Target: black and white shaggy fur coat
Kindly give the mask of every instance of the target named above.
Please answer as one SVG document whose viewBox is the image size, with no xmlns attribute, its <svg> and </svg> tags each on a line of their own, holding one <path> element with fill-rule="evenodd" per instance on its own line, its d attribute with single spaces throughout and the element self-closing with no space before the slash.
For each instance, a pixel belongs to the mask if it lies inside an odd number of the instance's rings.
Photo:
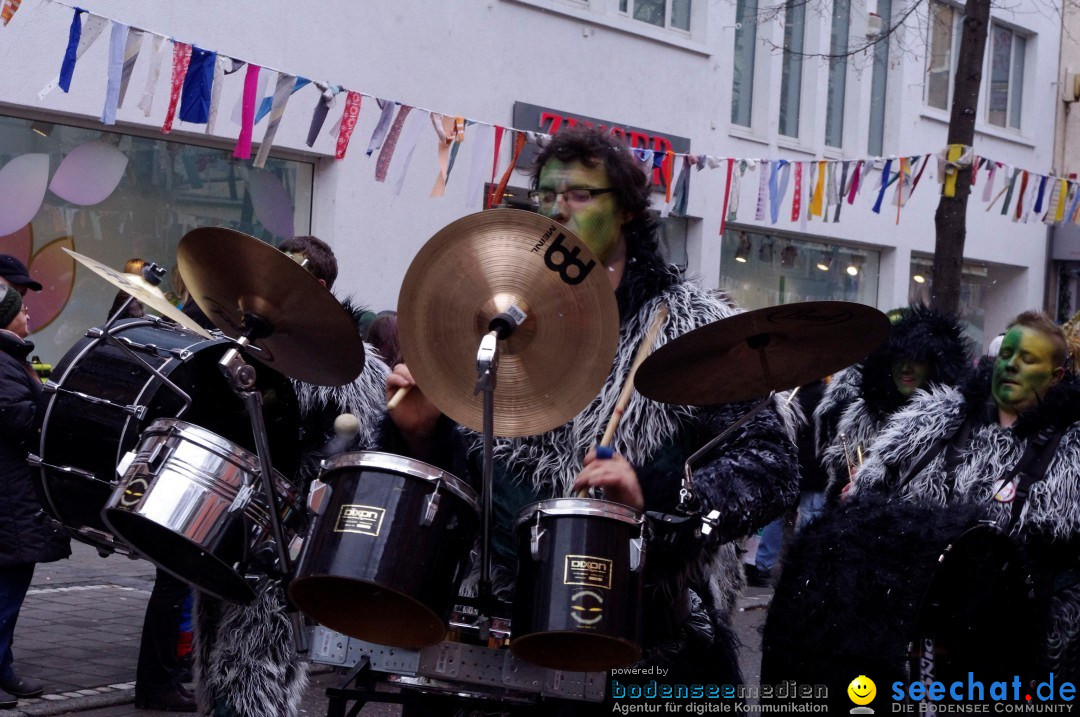
<svg viewBox="0 0 1080 717">
<path fill-rule="evenodd" d="M 218 717 L 292 717 L 297 714 L 308 680 L 306 662 L 299 659 L 294 650 L 292 624 L 285 610 L 285 598 L 281 586 L 265 591 L 253 604 L 241 605 L 224 602 L 196 593 L 195 613 L 195 690 L 200 714 Z M 385 409 L 385 382 L 389 369 L 370 346 L 365 345 L 366 357 L 364 369 L 352 383 L 337 387 L 327 387 L 293 381 L 303 421 L 312 426 L 305 441 L 307 445 L 296 482 L 306 488 L 314 474 L 324 446 L 333 433 L 332 423 L 335 416 L 346 412 L 354 414 L 360 420 L 360 432 L 348 450 L 362 450 L 371 444 L 371 437 Z M 355 318 L 362 312 L 347 299 L 342 302 Z"/>
<path fill-rule="evenodd" d="M 650 546 L 646 566 L 654 597 L 646 611 L 648 624 L 672 619 L 649 610 L 670 610 L 676 596 L 689 597 L 692 615 L 657 644 L 647 645 L 645 661 L 675 669 L 675 674 L 711 676 L 738 681 L 730 616 L 744 579 L 734 542 L 783 513 L 796 501 L 798 490 L 797 456 L 792 440 L 795 430 L 795 414 L 778 399 L 697 463 L 693 475 L 694 489 L 706 512 L 719 510 L 719 525 L 710 540 L 686 541 L 673 548 Z M 566 496 L 583 465 L 584 456 L 602 437 L 639 345 L 662 302 L 669 311 L 656 345 L 664 344 L 692 330 L 739 312 L 724 296 L 682 282 L 667 267 L 645 260 L 630 261 L 617 293 L 621 317 L 620 339 L 612 369 L 598 396 L 572 421 L 541 435 L 495 441 L 496 480 L 510 480 L 529 487 L 537 499 Z M 647 511 L 671 512 L 678 505 L 683 462 L 691 453 L 747 412 L 752 401 L 704 408 L 658 403 L 634 392 L 615 434 L 612 448 L 632 464 L 640 482 Z M 466 435 L 476 472 L 482 436 Z M 504 564 L 493 572 L 496 582 L 509 580 L 514 567 Z M 743 370 L 733 366 L 717 370 Z M 509 512 L 522 506 L 506 506 Z"/>
<path fill-rule="evenodd" d="M 982 506 L 987 516 L 1010 533 L 1035 562 L 1034 569 L 1048 578 L 1049 612 L 1044 662 L 1061 679 L 1080 679 L 1080 382 L 1070 375 L 1049 391 L 1040 405 L 1021 415 L 1013 426 L 1005 429 L 998 424 L 996 408 L 990 396 L 991 365 L 984 366 L 966 390 L 939 386 L 930 392 L 919 391 L 880 433 L 867 463 L 859 470 L 853 483 L 852 495 L 882 493 L 907 502 L 935 506 L 972 502 Z M 1009 526 L 1013 504 L 997 502 L 993 497 L 1000 481 L 1021 458 L 1029 440 L 1045 426 L 1055 427 L 1064 434 L 1047 468 L 1045 479 L 1033 484 L 1027 501 L 1014 525 Z M 941 438 L 955 435 L 965 421 L 972 421 L 971 433 L 961 450 L 952 476 L 946 476 L 946 451 L 942 451 L 915 476 L 908 476 L 922 455 Z"/>
<path fill-rule="evenodd" d="M 835 375 L 814 414 L 816 439 L 820 459 L 829 475 L 828 495 L 835 497 L 848 482 L 848 464 L 858 464 L 860 455 L 865 458 L 876 435 L 906 400 L 897 390 L 892 374 L 893 363 L 905 359 L 928 364 L 929 370 L 925 387 L 934 385 L 955 386 L 965 378 L 970 360 L 970 342 L 964 337 L 961 322 L 954 317 L 943 315 L 925 307 L 916 305 L 907 310 L 893 326 L 885 344 L 860 363 Z"/>
</svg>

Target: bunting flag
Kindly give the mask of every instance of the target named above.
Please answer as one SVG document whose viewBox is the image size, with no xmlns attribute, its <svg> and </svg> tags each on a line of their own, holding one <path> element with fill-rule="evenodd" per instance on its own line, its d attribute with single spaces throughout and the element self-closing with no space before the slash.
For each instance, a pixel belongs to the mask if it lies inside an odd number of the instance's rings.
<svg viewBox="0 0 1080 717">
<path fill-rule="evenodd" d="M 825 161 L 818 161 L 811 166 L 816 175 L 813 180 L 813 189 L 809 206 L 809 216 L 811 217 L 824 215 L 823 203 L 824 199 L 825 181 Z"/>
<path fill-rule="evenodd" d="M 167 134 L 171 132 L 173 122 L 192 53 L 192 45 L 185 43 L 174 42 L 170 100 L 161 132 Z"/>
<path fill-rule="evenodd" d="M 484 201 L 484 185 L 487 159 L 491 156 L 492 148 L 494 141 L 495 127 L 488 124 L 480 124 L 472 133 L 472 150 L 466 200 L 466 207 L 475 211 L 482 209 Z"/>
<path fill-rule="evenodd" d="M 861 173 L 865 163 L 860 159 L 856 164 L 852 177 L 850 186 L 846 192 L 848 205 L 850 205 L 854 203 L 855 198 L 860 191 Z"/>
<path fill-rule="evenodd" d="M 1007 186 L 1007 189 L 1001 211 L 1001 216 L 1007 216 L 1009 208 L 1020 171 L 1018 168 L 1013 170 L 1011 178 Z"/>
<path fill-rule="evenodd" d="M 128 28 L 125 43 L 117 104 L 118 108 L 123 106 L 129 84 L 130 78 L 140 52 L 145 34 L 141 29 Z"/>
<path fill-rule="evenodd" d="M 987 166 L 987 178 L 983 188 L 982 200 L 984 203 L 990 201 L 993 196 L 993 189 L 997 171 L 1000 166 L 997 162 L 988 161 Z"/>
<path fill-rule="evenodd" d="M 20 7 L 22 0 L 4 0 L 2 8 L 0 8 L 0 26 L 6 26 L 11 20 Z"/>
<path fill-rule="evenodd" d="M 729 201 L 732 188 L 733 172 L 735 159 L 728 158 L 726 168 L 726 179 L 719 235 L 723 236 L 725 229 L 728 213 Z"/>
<path fill-rule="evenodd" d="M 791 217 L 791 221 L 799 221 L 801 214 L 803 174 L 802 162 L 793 162 L 794 170 L 794 193 L 792 202 Z"/>
<path fill-rule="evenodd" d="M 1028 171 L 1022 171 L 1021 178 L 1020 189 L 1012 220 L 1015 222 L 1019 221 L 1022 216 L 1024 205 L 1024 197 L 1028 190 L 1029 176 Z"/>
<path fill-rule="evenodd" d="M 340 130 L 337 137 L 335 153 L 336 159 L 344 159 L 347 147 L 358 120 L 362 102 L 362 97 L 358 92 L 347 91 L 345 106 L 340 124 Z"/>
<path fill-rule="evenodd" d="M 146 78 L 143 93 L 138 106 L 143 111 L 145 118 L 150 116 L 154 97 L 160 74 L 160 70 L 164 55 L 166 38 L 155 35 L 152 44 L 149 71 Z"/>
<path fill-rule="evenodd" d="M 847 188 L 849 161 L 843 161 L 841 174 L 838 187 L 839 191 L 839 195 L 837 198 L 836 207 L 833 221 L 838 222 L 840 218 L 842 206 L 846 195 L 845 189 Z"/>
<path fill-rule="evenodd" d="M 429 197 L 440 197 L 444 195 L 446 183 L 449 171 L 450 151 L 455 142 L 455 118 L 446 116 L 442 114 L 432 112 L 430 116 L 431 122 L 437 136 L 437 161 L 439 170 Z"/>
<path fill-rule="evenodd" d="M 106 96 L 101 118 L 102 123 L 106 125 L 114 125 L 119 102 L 121 80 L 124 68 L 125 49 L 129 32 L 129 26 L 114 22 L 111 29 L 109 51 L 107 65 L 107 81 Z"/>
<path fill-rule="evenodd" d="M 295 76 L 279 72 L 272 100 L 268 124 L 254 162 L 253 166 L 257 168 L 263 168 L 266 162 L 282 117 L 297 80 Z"/>
<path fill-rule="evenodd" d="M 786 195 L 792 171 L 792 164 L 787 160 L 782 159 L 772 163 L 777 170 L 770 179 L 770 213 L 771 223 L 775 225 L 778 221 L 779 217 L 780 206 Z"/>
<path fill-rule="evenodd" d="M 663 157 L 661 165 L 661 174 L 665 190 L 665 203 L 671 202 L 673 188 L 672 183 L 673 174 L 674 154 L 673 150 L 668 149 Z"/>
<path fill-rule="evenodd" d="M 519 159 L 526 141 L 526 136 L 524 132 L 518 132 L 512 131 L 512 137 L 514 135 L 512 156 L 510 162 L 496 187 L 493 192 L 489 204 L 489 208 L 497 205 L 502 202 L 506 187 L 510 179 L 512 172 L 516 165 Z"/>
<path fill-rule="evenodd" d="M 747 164 L 746 160 L 736 160 L 736 171 L 731 179 L 733 185 L 729 194 L 729 208 L 727 212 L 727 221 L 735 221 L 741 200 L 741 186 L 742 178 L 747 168 Z"/>
<path fill-rule="evenodd" d="M 492 207 L 493 189 L 497 183 L 495 179 L 497 172 L 501 150 L 502 140 L 504 133 L 504 127 L 495 124 L 494 131 L 494 139 L 493 156 L 491 174 L 489 185 L 490 188 L 485 199 L 484 209 L 489 209 Z"/>
<path fill-rule="evenodd" d="M 668 217 L 673 210 L 677 215 L 685 214 L 686 204 L 684 200 L 685 190 L 689 180 L 689 158 L 684 156 L 678 177 L 675 181 L 672 201 L 665 203 L 661 209 L 660 216 L 663 220 Z"/>
<path fill-rule="evenodd" d="M 474 123 L 460 116 L 455 118 L 454 131 L 454 141 L 452 145 L 449 162 L 447 170 L 447 182 L 454 166 L 459 149 L 464 141 L 465 137 L 465 130 L 466 126 Z"/>
<path fill-rule="evenodd" d="M 306 143 L 308 147 L 313 147 L 318 135 L 324 124 L 330 108 L 334 105 L 335 98 L 342 90 L 341 85 L 322 85 L 318 85 L 321 93 L 315 107 L 309 127 Z"/>
<path fill-rule="evenodd" d="M 217 61 L 217 53 L 192 47 L 190 58 L 183 84 L 179 115 L 180 120 L 197 124 L 206 124 L 209 119 L 209 110 L 212 94 L 212 89 Z"/>
<path fill-rule="evenodd" d="M 233 154 L 234 158 L 245 159 L 250 158 L 255 107 L 258 92 L 259 78 L 261 67 L 248 62 L 245 77 L 241 108 L 241 130 Z"/>
<path fill-rule="evenodd" d="M 380 109 L 380 116 L 374 129 L 366 152 L 369 157 L 375 151 L 380 149 L 393 120 L 397 104 L 395 101 L 376 98 L 376 102 Z"/>
<path fill-rule="evenodd" d="M 872 209 L 873 213 L 880 214 L 883 200 L 887 188 L 891 182 L 891 175 L 892 159 L 888 159 L 885 163 L 882 173 L 880 185 L 878 194 Z"/>
<path fill-rule="evenodd" d="M 400 195 L 405 177 L 421 133 L 430 122 L 422 115 L 429 114 L 425 111 L 419 111 L 410 115 L 403 126 L 396 144 L 395 158 L 388 174 L 388 180 L 392 187 L 395 196 Z"/>
<path fill-rule="evenodd" d="M 1044 193 L 1048 181 L 1048 177 L 1042 176 L 1038 185 L 1037 196 L 1034 208 L 1034 211 L 1037 215 L 1042 214 L 1043 208 Z"/>
<path fill-rule="evenodd" d="M 58 87 L 68 93 L 75 66 L 78 61 L 101 34 L 108 23 L 106 19 L 75 8 L 69 31 L 69 38 L 62 63 L 60 73 L 49 82 L 37 95 L 41 102 Z M 84 25 L 80 16 L 84 13 L 88 15 Z"/>
<path fill-rule="evenodd" d="M 257 110 L 254 122 L 257 124 L 272 111 L 277 92 L 276 88 L 274 95 L 263 98 Z M 294 82 L 288 95 L 294 94 L 303 87 L 311 83 L 311 81 L 302 77 L 294 77 Z"/>
<path fill-rule="evenodd" d="M 206 126 L 206 133 L 212 135 L 220 102 L 220 95 L 224 77 L 229 74 L 235 73 L 245 65 L 243 62 L 218 54 L 214 66 L 214 76 L 211 87 L 211 95 Z"/>
<path fill-rule="evenodd" d="M 402 105 L 398 111 L 382 145 L 376 164 L 375 181 L 384 182 L 403 127 L 412 107 L 408 105 Z"/>
<path fill-rule="evenodd" d="M 755 221 L 765 221 L 767 197 L 771 173 L 769 160 L 762 160 L 759 164 L 759 181 L 758 192 L 755 211 Z"/>
<path fill-rule="evenodd" d="M 904 195 L 905 185 L 908 179 L 906 158 L 900 156 L 898 174 L 897 187 L 895 195 L 895 203 L 897 207 L 896 224 L 899 225 L 901 210 L 906 200 Z"/>
</svg>

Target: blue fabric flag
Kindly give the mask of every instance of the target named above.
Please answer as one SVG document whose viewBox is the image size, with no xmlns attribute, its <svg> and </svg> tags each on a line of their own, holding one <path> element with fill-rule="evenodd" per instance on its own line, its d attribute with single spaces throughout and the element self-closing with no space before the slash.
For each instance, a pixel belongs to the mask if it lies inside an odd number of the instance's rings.
<svg viewBox="0 0 1080 717">
<path fill-rule="evenodd" d="M 209 117 L 209 110 L 217 53 L 193 47 L 190 61 L 183 84 L 179 114 L 179 120 L 199 124 L 207 124 Z"/>
<path fill-rule="evenodd" d="M 263 117 L 269 113 L 272 107 L 273 96 L 264 97 L 256 113 L 254 121 L 257 124 Z M 294 86 L 290 92 L 290 96 L 312 81 L 302 77 L 297 77 Z"/>
<path fill-rule="evenodd" d="M 65 93 L 69 92 L 71 81 L 77 58 L 77 51 L 82 32 L 81 15 L 81 10 L 76 7 L 69 31 L 69 39 L 60 72 L 59 86 Z"/>
<path fill-rule="evenodd" d="M 1043 208 L 1044 193 L 1047 182 L 1047 176 L 1042 176 L 1040 182 L 1038 189 L 1037 197 L 1034 208 L 1034 212 L 1041 215 Z"/>
<path fill-rule="evenodd" d="M 781 159 L 771 162 L 771 171 L 769 179 L 770 205 L 770 218 L 772 224 L 777 224 L 780 205 L 786 193 L 790 178 L 791 166 L 789 161 Z"/>
<path fill-rule="evenodd" d="M 875 213 L 880 213 L 885 192 L 890 183 L 892 159 L 886 161 L 883 171 L 881 184 L 878 196 L 872 210 Z"/>
</svg>

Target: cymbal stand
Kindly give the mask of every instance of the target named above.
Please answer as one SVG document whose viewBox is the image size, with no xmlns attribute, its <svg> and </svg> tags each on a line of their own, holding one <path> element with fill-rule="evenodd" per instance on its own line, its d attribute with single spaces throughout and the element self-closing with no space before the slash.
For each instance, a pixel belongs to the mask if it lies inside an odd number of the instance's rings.
<svg viewBox="0 0 1080 717">
<path fill-rule="evenodd" d="M 492 330 L 482 338 L 478 351 L 476 367 L 478 379 L 473 394 L 483 392 L 483 427 L 482 504 L 481 573 L 478 589 L 479 621 L 482 639 L 487 639 L 486 632 L 490 625 L 492 593 L 490 548 L 493 480 L 494 397 L 498 360 L 498 330 Z"/>
<path fill-rule="evenodd" d="M 736 430 L 754 418 L 775 396 L 775 390 L 771 390 L 768 394 L 728 427 L 687 458 L 684 467 L 684 473 L 680 490 L 680 502 L 678 508 L 680 512 L 689 513 L 698 507 L 692 484 L 692 467 L 695 462 Z M 756 350 L 766 385 L 772 385 L 773 383 L 765 350 L 771 340 L 770 334 L 759 334 L 746 338 L 749 347 Z M 712 530 L 713 524 L 718 515 L 713 515 L 715 511 L 704 518 L 703 533 L 707 534 Z"/>
<path fill-rule="evenodd" d="M 261 317 L 252 313 L 245 313 L 242 323 L 243 333 L 236 341 L 238 346 L 229 349 L 218 362 L 220 369 L 233 390 L 244 402 L 252 427 L 259 467 L 261 486 L 265 499 L 274 541 L 275 559 L 268 571 L 269 577 L 281 580 L 290 574 L 292 569 L 281 521 L 281 512 L 274 489 L 270 449 L 262 409 L 262 395 L 256 388 L 256 369 L 245 361 L 242 352 L 248 349 L 252 340 L 268 337 L 274 329 Z M 307 648 L 303 627 L 297 611 L 289 611 L 295 650 L 301 653 L 306 652 Z M 249 476 L 245 476 L 243 486 L 229 508 L 229 512 L 242 511 L 249 503 L 256 487 L 250 484 Z M 274 580 L 264 582 L 263 589 L 269 589 Z"/>
</svg>

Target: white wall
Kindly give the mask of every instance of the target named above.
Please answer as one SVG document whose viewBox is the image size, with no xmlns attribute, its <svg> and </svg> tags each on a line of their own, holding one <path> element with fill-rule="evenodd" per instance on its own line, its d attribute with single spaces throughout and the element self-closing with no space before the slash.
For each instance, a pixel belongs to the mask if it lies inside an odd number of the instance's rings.
<svg viewBox="0 0 1080 717">
<path fill-rule="evenodd" d="M 800 139 L 778 139 L 775 131 L 780 83 L 779 55 L 768 45 L 783 42 L 779 22 L 761 28 L 753 131 L 729 127 L 734 4 L 694 1 L 695 31 L 688 37 L 653 29 L 617 15 L 617 0 L 593 0 L 593 8 L 571 0 L 381 0 L 322 3 L 318 8 L 281 0 L 221 2 L 149 3 L 136 0 L 82 0 L 88 10 L 243 59 L 437 111 L 508 125 L 515 99 L 692 138 L 692 152 L 723 156 L 802 159 L 866 156 L 870 59 L 856 58 L 850 70 L 844 152 L 824 148 L 826 66 L 823 60 L 807 59 L 803 84 L 803 119 Z M 402 276 L 416 250 L 442 226 L 472 210 L 464 204 L 470 155 L 467 141 L 443 199 L 428 198 L 437 171 L 434 132 L 426 128 L 400 195 L 373 180 L 375 159 L 363 154 L 378 112 L 367 97 L 346 160 L 333 160 L 333 139 L 322 133 L 313 153 L 303 143 L 317 91 L 311 86 L 293 96 L 277 137 L 277 151 L 316 162 L 312 232 L 333 243 L 341 264 L 340 291 L 355 294 L 376 309 L 394 307 Z M 70 96 L 57 91 L 41 102 L 36 93 L 58 70 L 72 10 L 43 0 L 26 0 L 10 26 L 0 32 L 0 111 L 96 123 L 104 93 L 107 35 L 79 62 Z M 895 206 L 873 215 L 870 186 L 837 224 L 808 223 L 808 234 L 871 245 L 884 251 L 878 306 L 885 309 L 906 302 L 910 251 L 932 252 L 938 187 L 932 166 L 896 224 Z M 1044 80 L 1057 65 L 1059 39 L 1053 13 L 1027 12 L 1020 8 L 1006 18 L 1036 36 L 1030 43 L 1025 84 L 1023 130 L 1019 135 L 979 126 L 977 152 L 1039 172 L 1051 169 L 1055 84 Z M 966 257 L 1016 267 L 1019 274 L 995 301 L 994 321 L 1042 303 L 1047 232 L 1041 223 L 1016 224 L 989 212 L 975 196 L 970 207 Z M 924 18 L 901 36 L 909 51 L 891 56 L 885 154 L 937 152 L 945 144 L 946 118 L 922 104 Z M 690 267 L 712 286 L 719 276 L 722 169 L 694 172 L 691 187 Z M 239 128 L 228 121 L 243 84 L 235 75 L 226 82 L 217 136 L 208 140 L 199 128 L 177 123 L 173 139 L 232 146 Z M 167 62 L 161 76 L 153 117 L 146 121 L 131 99 L 119 115 L 121 131 L 156 132 L 167 105 Z M 738 221 L 753 224 L 758 175 L 747 173 Z M 809 13 L 808 49 L 828 43 L 829 18 Z M 853 35 L 864 34 L 865 3 L 855 0 Z M 139 61 L 129 92 L 141 92 L 147 63 Z M 776 228 L 798 231 L 798 224 L 782 219 Z"/>
</svg>

